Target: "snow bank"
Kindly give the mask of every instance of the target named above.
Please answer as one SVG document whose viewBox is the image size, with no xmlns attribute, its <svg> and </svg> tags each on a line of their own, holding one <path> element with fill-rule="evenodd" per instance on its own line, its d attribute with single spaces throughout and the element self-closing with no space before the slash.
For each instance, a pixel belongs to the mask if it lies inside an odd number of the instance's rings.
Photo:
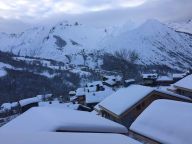
<svg viewBox="0 0 192 144">
<path fill-rule="evenodd" d="M 192 143 L 192 139 L 191 135 L 192 131 L 192 124 L 191 126 L 192 118 L 192 112 L 191 114 L 192 109 L 192 105 L 191 103 L 187 103 L 168 100 L 156 100 L 141 114 L 131 126 L 130 128 L 131 130 L 162 143 L 177 144 L 190 144 Z"/>
</svg>

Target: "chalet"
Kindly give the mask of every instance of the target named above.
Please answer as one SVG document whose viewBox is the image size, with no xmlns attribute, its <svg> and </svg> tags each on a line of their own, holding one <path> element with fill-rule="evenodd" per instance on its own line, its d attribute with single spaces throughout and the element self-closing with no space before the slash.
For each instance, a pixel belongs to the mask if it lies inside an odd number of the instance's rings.
<svg viewBox="0 0 192 144">
<path fill-rule="evenodd" d="M 192 74 L 187 76 L 175 83 L 169 88 L 167 89 L 178 94 L 186 96 L 190 98 L 192 98 Z"/>
<path fill-rule="evenodd" d="M 149 74 L 142 74 L 143 81 L 143 85 L 148 86 L 155 86 L 156 79 L 158 78 L 158 74 L 156 73 L 153 73 Z"/>
<path fill-rule="evenodd" d="M 30 98 L 25 99 L 21 100 L 18 102 L 20 107 L 20 112 L 22 113 L 33 107 L 37 107 L 39 102 L 49 100 L 50 97 L 51 99 L 52 95 L 53 94 L 48 94 L 44 95 L 37 95 L 36 97 Z"/>
<path fill-rule="evenodd" d="M 78 104 L 85 104 L 85 97 L 86 89 L 84 88 L 78 88 L 76 91 L 76 96 L 75 94 L 76 98 L 75 100 L 76 100 Z"/>
<path fill-rule="evenodd" d="M 104 90 L 103 91 L 93 92 L 86 93 L 85 98 L 85 100 L 86 106 L 91 107 L 89 108 L 93 109 L 95 105 L 96 105 L 102 101 L 107 97 L 111 95 L 113 92 L 114 94 L 114 90 L 111 90 L 113 89 L 106 86 L 103 86 Z"/>
<path fill-rule="evenodd" d="M 123 79 L 119 76 L 104 76 L 103 79 L 103 85 L 105 85 L 109 87 L 117 87 L 121 85 L 121 80 Z"/>
<path fill-rule="evenodd" d="M 174 82 L 176 82 L 180 80 L 186 76 L 186 73 L 176 73 L 172 75 Z"/>
<path fill-rule="evenodd" d="M 129 80 L 125 80 L 124 85 L 126 87 L 130 86 L 131 84 L 135 84 L 135 79 L 127 79 Z"/>
<path fill-rule="evenodd" d="M 21 113 L 22 113 L 33 107 L 37 107 L 38 106 L 38 102 L 41 102 L 39 101 L 41 100 L 36 97 L 32 98 L 31 98 L 20 100 L 19 103 L 21 109 Z"/>
<path fill-rule="evenodd" d="M 86 88 L 88 92 L 92 92 L 103 91 L 104 89 L 102 81 L 94 81 L 96 82 L 88 83 L 86 86 Z"/>
<path fill-rule="evenodd" d="M 192 128 L 191 122 L 192 120 L 192 104 L 190 103 L 181 102 L 169 100 L 156 100 L 134 121 L 129 130 L 129 136 L 133 137 L 133 138 L 143 142 L 143 143 L 156 144 L 191 144 L 192 142 L 192 136 L 191 138 Z"/>
<path fill-rule="evenodd" d="M 174 83 L 174 81 L 172 77 L 168 76 L 159 76 L 156 80 L 156 85 L 161 86 L 168 86 Z"/>
<path fill-rule="evenodd" d="M 76 92 L 74 91 L 70 91 L 69 94 L 70 97 L 72 97 L 76 95 Z"/>
<path fill-rule="evenodd" d="M 161 99 L 169 99 L 178 101 L 182 101 L 191 102 L 191 100 L 183 96 L 163 91 L 158 90 L 153 88 L 139 85 L 132 85 L 127 88 L 123 88 L 113 94 L 102 101 L 102 102 L 98 104 L 100 108 L 100 112 L 102 116 L 109 119 L 122 124 L 128 128 L 129 128 L 133 121 L 151 104 L 154 100 Z"/>
</svg>

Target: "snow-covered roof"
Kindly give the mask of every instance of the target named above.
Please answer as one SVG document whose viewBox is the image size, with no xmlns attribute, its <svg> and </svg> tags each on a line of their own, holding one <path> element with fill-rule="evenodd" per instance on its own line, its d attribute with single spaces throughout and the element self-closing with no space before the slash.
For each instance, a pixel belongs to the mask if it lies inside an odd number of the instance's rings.
<svg viewBox="0 0 192 144">
<path fill-rule="evenodd" d="M 51 101 L 51 103 L 49 102 L 39 102 L 38 105 L 40 107 L 46 107 L 59 108 L 66 109 L 77 110 L 79 106 L 79 104 L 67 103 L 59 103 L 59 101 Z"/>
<path fill-rule="evenodd" d="M 111 86 L 116 84 L 116 81 L 112 79 L 107 79 L 109 80 L 103 81 L 106 83 L 110 85 L 111 85 Z"/>
<path fill-rule="evenodd" d="M 15 102 L 11 103 L 3 103 L 1 106 L 2 109 L 5 110 L 11 110 L 11 108 L 17 107 L 19 105 L 18 102 Z"/>
<path fill-rule="evenodd" d="M 105 87 L 105 90 L 103 91 L 94 92 L 90 93 L 86 93 L 86 103 L 98 103 L 102 101 L 107 97 L 114 93 L 114 92 L 111 88 Z"/>
<path fill-rule="evenodd" d="M 127 133 L 128 131 L 125 127 L 119 124 L 101 117 L 92 114 L 88 112 L 85 112 L 73 110 L 68 110 L 59 108 L 39 107 L 35 107 L 37 108 L 32 108 L 27 111 L 21 115 L 0 128 L 0 132 L 53 132 L 58 130 L 62 131 L 85 132 L 97 132 L 116 133 Z"/>
<path fill-rule="evenodd" d="M 124 113 L 125 111 L 133 106 L 142 99 L 147 96 L 147 95 L 153 91 L 153 88 L 148 87 L 139 85 L 132 85 L 127 88 L 123 88 L 119 90 L 113 94 L 102 101 L 99 105 L 100 106 L 104 108 L 117 115 L 118 116 Z"/>
<path fill-rule="evenodd" d="M 95 81 L 87 84 L 88 87 L 93 86 L 99 85 L 103 85 L 102 82 L 103 81 Z"/>
<path fill-rule="evenodd" d="M 88 87 L 85 89 L 89 92 L 96 92 L 97 88 L 96 86 L 91 86 L 93 87 Z"/>
<path fill-rule="evenodd" d="M 85 88 L 78 88 L 76 91 L 76 96 L 80 96 L 85 95 Z"/>
<path fill-rule="evenodd" d="M 35 133 L 15 133 L 11 132 L 9 133 L 0 133 L 0 138 L 1 136 L 0 142 L 3 144 L 119 144 L 117 143 L 126 144 L 141 144 L 141 143 L 127 136 L 119 134 L 113 134 L 93 133 L 57 133 L 53 132 Z"/>
<path fill-rule="evenodd" d="M 70 96 L 70 101 L 73 101 L 77 99 L 77 96 L 72 96 L 71 98 Z"/>
<path fill-rule="evenodd" d="M 37 97 L 32 97 L 34 98 L 30 98 L 24 99 L 19 101 L 19 103 L 21 106 L 25 106 L 32 103 L 36 103 L 41 101 L 42 100 Z"/>
<path fill-rule="evenodd" d="M 131 126 L 130 129 L 133 131 L 150 138 L 154 140 L 161 142 L 159 143 L 180 144 L 190 144 L 192 143 L 192 139 L 191 135 L 192 131 L 192 127 L 191 123 L 192 119 L 192 112 L 191 114 L 192 109 L 192 105 L 191 103 L 187 103 L 175 101 L 167 100 L 156 100 L 139 116 Z"/>
<path fill-rule="evenodd" d="M 19 101 L 19 103 L 22 107 L 23 106 L 33 103 L 41 102 L 44 98 L 48 98 L 52 97 L 52 94 L 48 94 L 44 95 L 37 95 L 36 97 L 24 99 Z"/>
<path fill-rule="evenodd" d="M 191 90 L 192 90 L 192 74 L 190 75 L 189 75 L 175 83 L 174 86 L 186 89 Z"/>
<path fill-rule="evenodd" d="M 71 91 L 70 90 L 69 95 L 75 95 L 77 93 L 75 91 Z"/>
<path fill-rule="evenodd" d="M 134 82 L 135 82 L 135 79 L 129 79 L 124 81 L 127 83 Z"/>
<path fill-rule="evenodd" d="M 182 78 L 186 76 L 186 73 L 176 73 L 178 74 L 173 74 L 173 78 Z"/>
<path fill-rule="evenodd" d="M 159 76 L 156 81 L 173 81 L 173 78 L 169 76 Z"/>
<path fill-rule="evenodd" d="M 152 74 L 148 73 L 150 74 L 142 74 L 142 76 L 144 79 L 147 78 L 155 78 L 155 80 L 158 76 L 158 74 L 156 73 L 150 73 Z"/>
</svg>

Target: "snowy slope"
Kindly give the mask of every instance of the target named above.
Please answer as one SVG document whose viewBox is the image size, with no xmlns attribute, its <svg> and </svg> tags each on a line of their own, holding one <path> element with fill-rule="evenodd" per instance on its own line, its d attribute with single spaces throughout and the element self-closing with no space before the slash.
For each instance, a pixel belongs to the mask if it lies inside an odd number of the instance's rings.
<svg viewBox="0 0 192 144">
<path fill-rule="evenodd" d="M 149 20 L 139 27 L 131 31 L 126 32 L 119 35 L 119 36 L 112 38 L 108 38 L 103 45 L 108 51 L 113 52 L 114 50 L 123 49 L 128 49 L 137 51 L 140 57 L 140 59 L 139 63 L 148 64 L 166 64 L 167 66 L 174 67 L 174 65 L 179 66 L 177 65 L 184 66 L 189 66 L 190 64 L 192 52 L 191 50 L 192 48 L 192 43 L 191 39 L 192 37 L 186 34 L 176 32 L 170 28 L 169 28 L 165 25 L 155 20 Z"/>
<path fill-rule="evenodd" d="M 140 54 L 140 59 L 139 63 L 148 65 L 155 64 L 164 64 L 168 66 L 173 68 L 184 67 L 189 67 L 192 59 L 192 53 L 191 49 L 192 45 L 192 36 L 182 33 L 177 32 L 171 28 L 155 20 L 149 20 L 140 26 L 137 26 L 132 23 L 126 24 L 120 27 L 119 26 L 99 28 L 97 27 L 89 26 L 77 23 L 72 23 L 65 21 L 59 23 L 50 29 L 45 27 L 39 27 L 30 29 L 20 34 L 16 35 L 9 35 L 4 33 L 0 33 L 0 50 L 8 52 L 12 52 L 19 55 L 26 56 L 39 57 L 61 61 L 70 62 L 65 55 L 69 55 L 72 56 L 72 64 L 83 64 L 83 60 L 79 53 L 84 48 L 87 54 L 95 50 L 104 50 L 112 53 L 117 50 L 124 48 L 132 50 L 136 50 Z M 92 60 L 88 60 L 90 65 L 94 65 Z"/>
<path fill-rule="evenodd" d="M 192 34 L 192 19 L 189 20 L 180 22 L 178 22 L 168 23 L 167 25 L 172 28 L 176 30 L 177 31 L 184 32 Z"/>
</svg>

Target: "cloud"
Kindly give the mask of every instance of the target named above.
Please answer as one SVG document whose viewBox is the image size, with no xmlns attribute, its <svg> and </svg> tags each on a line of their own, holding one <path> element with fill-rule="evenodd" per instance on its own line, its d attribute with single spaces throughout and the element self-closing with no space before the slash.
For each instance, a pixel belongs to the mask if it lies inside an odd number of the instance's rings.
<svg viewBox="0 0 192 144">
<path fill-rule="evenodd" d="M 192 13 L 191 9 L 192 5 L 192 0 L 0 0 L 0 31 L 5 31 L 13 29 L 15 23 L 17 23 L 17 30 L 14 31 L 20 31 L 27 27 L 38 23 L 45 24 L 53 24 L 65 19 L 68 20 L 75 20 L 82 21 L 82 23 L 95 24 L 95 25 L 102 24 L 104 25 L 109 24 L 116 24 L 125 23 L 130 20 L 137 21 L 142 21 L 153 18 L 163 21 L 184 20 L 192 17 Z M 6 26 L 3 24 L 7 24 Z"/>
<path fill-rule="evenodd" d="M 80 14 L 93 11 L 100 11 L 104 10 L 113 9 L 124 7 L 133 7 L 138 6 L 146 2 L 148 0 L 5 0 L 0 0 L 0 17 L 2 17 L 8 19 L 24 19 L 38 18 L 40 19 L 43 17 L 48 17 L 48 16 L 60 13 L 71 14 Z"/>
</svg>

